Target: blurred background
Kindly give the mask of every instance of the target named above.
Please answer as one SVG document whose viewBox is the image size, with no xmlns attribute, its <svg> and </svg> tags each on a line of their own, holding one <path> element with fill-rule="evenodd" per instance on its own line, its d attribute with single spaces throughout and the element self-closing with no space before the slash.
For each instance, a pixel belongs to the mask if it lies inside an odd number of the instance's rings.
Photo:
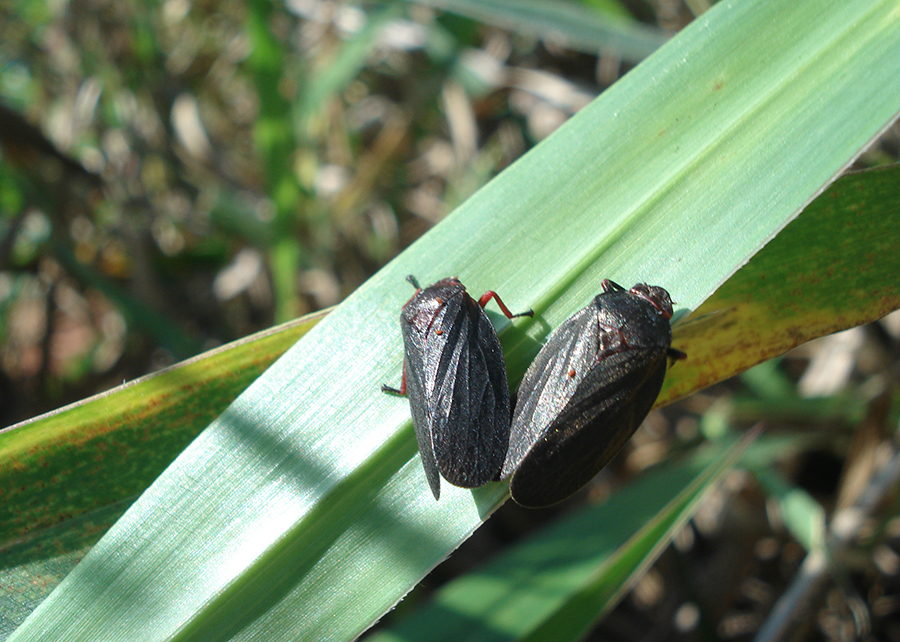
<svg viewBox="0 0 900 642">
<path fill-rule="evenodd" d="M 571 5 L 538 1 L 498 3 L 447 2 L 466 16 L 419 3 L 354 4 L 324 0 L 293 0 L 287 3 L 107 2 L 100 0 L 78 3 L 1 0 L 0 15 L 0 427 L 20 421 L 282 321 L 335 304 L 452 209 L 691 20 L 703 6 L 672 0 L 587 1 Z M 898 137 L 895 130 L 861 162 L 869 166 L 897 157 Z"/>
<path fill-rule="evenodd" d="M 680 2 L 587 2 L 570 10 L 552 3 L 459 3 L 461 7 L 514 31 L 418 3 L 354 4 L 322 0 L 231 2 L 50 2 L 1 0 L 0 13 L 0 427 L 39 414 L 263 328 L 336 303 L 503 168 L 544 137 L 693 17 Z"/>
<path fill-rule="evenodd" d="M 353 3 L 319 0 L 220 2 L 165 0 L 158 2 L 0 0 L 0 428 L 37 415 L 281 322 L 337 303 L 487 181 L 542 139 L 707 7 L 701 0 L 588 0 L 570 4 L 527 0 L 505 2 Z M 611 473 L 644 469 L 697 431 L 697 424 L 726 399 L 748 425 L 759 418 L 801 430 L 812 422 L 841 434 L 842 448 L 814 447 L 790 462 L 789 477 L 829 507 L 837 506 L 853 429 L 868 427 L 857 447 L 877 445 L 896 425 L 893 399 L 900 348 L 900 318 L 894 317 L 820 340 L 651 416 Z M 681 621 L 685 632 L 713 628 L 717 637 L 741 640 L 756 628 L 806 554 L 768 511 L 764 494 L 735 480 L 744 501 L 699 517 L 606 623 L 605 639 L 670 639 Z M 424 583 L 425 593 L 569 507 L 535 515 L 509 504 Z M 900 639 L 899 525 L 881 543 L 855 588 L 872 609 L 882 608 L 880 639 Z M 817 620 L 821 639 L 852 639 L 854 616 L 844 600 L 838 599 Z M 856 162 L 859 169 L 898 161 L 900 132 L 895 125 Z M 732 586 L 735 595 L 718 594 L 715 624 L 701 619 L 695 603 L 712 601 L 703 587 Z M 666 574 L 684 575 L 685 556 L 691 556 L 694 593 L 667 590 Z M 611 492 L 602 478 L 571 501 L 593 501 Z"/>
</svg>

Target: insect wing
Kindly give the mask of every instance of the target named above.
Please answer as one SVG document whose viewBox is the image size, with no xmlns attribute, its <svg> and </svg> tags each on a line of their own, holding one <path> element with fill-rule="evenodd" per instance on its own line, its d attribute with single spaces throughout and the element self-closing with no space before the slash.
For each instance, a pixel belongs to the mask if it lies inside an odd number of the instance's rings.
<svg viewBox="0 0 900 642">
<path fill-rule="evenodd" d="M 513 474 L 510 483 L 510 492 L 515 502 L 528 507 L 543 507 L 559 502 L 578 490 L 597 474 L 629 439 L 649 412 L 661 388 L 666 373 L 667 359 L 665 348 L 639 348 L 615 353 L 599 362 L 578 385 L 578 389 L 564 410 L 556 416 L 544 431 L 544 436 L 534 443 Z"/>
<path fill-rule="evenodd" d="M 407 396 L 409 400 L 416 439 L 426 478 L 436 500 L 440 494 L 440 478 L 433 447 L 434 395 L 438 374 L 434 356 L 442 352 L 440 344 L 446 340 L 443 333 L 435 334 L 447 312 L 447 302 L 434 297 L 427 297 L 422 290 L 409 302 L 401 314 L 401 328 L 404 341 L 404 371 Z M 449 297 L 452 306 L 459 310 L 458 298 Z"/>
<path fill-rule="evenodd" d="M 512 421 L 509 446 L 500 478 L 507 478 L 518 468 L 533 446 L 542 436 L 560 412 L 576 393 L 580 378 L 569 377 L 570 370 L 584 374 L 596 363 L 597 347 L 600 341 L 600 330 L 597 320 L 596 309 L 593 303 L 574 314 L 553 332 L 526 372 L 517 391 L 517 399 Z"/>
<path fill-rule="evenodd" d="M 426 478 L 436 500 L 440 497 L 440 478 L 433 449 L 431 428 L 428 414 L 425 407 L 425 391 L 423 378 L 416 372 L 417 368 L 408 366 L 410 362 L 407 357 L 406 376 L 407 392 L 410 402 L 413 423 L 417 444 Z"/>
<path fill-rule="evenodd" d="M 468 488 L 481 486 L 497 478 L 505 457 L 509 437 L 510 415 L 509 393 L 501 345 L 495 330 L 481 307 L 471 297 L 465 296 L 456 317 L 448 327 L 449 338 L 442 346 L 435 384 L 435 398 L 432 428 L 432 439 L 438 468 L 446 480 L 455 485 Z"/>
</svg>

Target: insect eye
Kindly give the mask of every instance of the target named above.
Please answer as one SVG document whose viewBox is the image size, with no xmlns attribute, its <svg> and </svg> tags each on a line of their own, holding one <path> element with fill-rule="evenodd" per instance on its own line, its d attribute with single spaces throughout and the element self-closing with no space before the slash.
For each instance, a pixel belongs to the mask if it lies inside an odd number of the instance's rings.
<svg viewBox="0 0 900 642">
<path fill-rule="evenodd" d="M 567 374 L 569 378 L 574 378 L 576 375 L 576 370 L 574 369 L 570 369 Z"/>
<path fill-rule="evenodd" d="M 436 335 L 442 335 L 444 330 L 438 329 L 434 331 Z"/>
</svg>

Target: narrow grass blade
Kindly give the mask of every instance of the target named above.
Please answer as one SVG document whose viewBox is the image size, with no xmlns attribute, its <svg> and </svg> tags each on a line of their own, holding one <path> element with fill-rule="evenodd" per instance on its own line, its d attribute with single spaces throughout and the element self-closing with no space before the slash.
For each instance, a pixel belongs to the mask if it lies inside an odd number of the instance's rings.
<svg viewBox="0 0 900 642">
<path fill-rule="evenodd" d="M 900 165 L 845 175 L 811 205 L 674 331 L 674 345 L 691 355 L 677 377 L 669 380 L 659 400 L 662 404 L 731 376 L 759 362 L 781 354 L 814 338 L 873 321 L 900 307 L 900 251 Z"/>
<path fill-rule="evenodd" d="M 137 496 L 216 417 L 281 354 L 323 317 L 321 313 L 254 335 L 101 394 L 31 420 L 0 430 L 0 507 L 0 561 L 6 561 L 4 553 L 10 547 L 37 535 L 44 529 L 68 519 Z"/>
<path fill-rule="evenodd" d="M 558 0 L 551 2 L 535 0 L 423 0 L 427 4 L 517 32 L 544 38 L 573 49 L 592 52 L 616 52 L 628 61 L 638 62 L 651 54 L 670 37 L 664 31 L 647 27 L 630 18 L 627 12 L 619 6 L 607 2 L 603 11 L 583 3 Z"/>
</svg>

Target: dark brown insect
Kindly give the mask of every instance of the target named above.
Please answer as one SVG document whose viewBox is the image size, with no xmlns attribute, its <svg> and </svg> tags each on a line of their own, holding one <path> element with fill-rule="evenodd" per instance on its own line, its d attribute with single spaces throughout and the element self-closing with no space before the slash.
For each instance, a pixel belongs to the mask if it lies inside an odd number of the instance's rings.
<svg viewBox="0 0 900 642">
<path fill-rule="evenodd" d="M 608 279 L 602 282 L 603 292 L 554 331 L 527 371 L 519 387 L 511 428 L 510 443 L 501 476 L 510 479 L 510 493 L 515 502 L 528 507 L 543 507 L 559 502 L 579 489 L 598 473 L 629 439 L 649 412 L 661 389 L 669 360 L 683 359 L 687 355 L 671 347 L 672 335 L 670 322 L 673 312 L 670 294 L 662 287 L 637 284 L 628 291 Z"/>
<path fill-rule="evenodd" d="M 401 326 L 405 349 L 403 381 L 399 390 L 382 386 L 384 391 L 408 395 L 418 446 L 427 480 L 436 499 L 440 496 L 440 475 L 453 485 L 468 488 L 478 487 L 498 478 L 506 455 L 510 429 L 510 401 L 504 357 L 498 336 L 483 309 L 490 299 L 494 298 L 507 318 L 534 314 L 530 311 L 514 316 L 494 292 L 488 291 L 476 303 L 456 277 L 444 279 L 422 290 L 412 275 L 407 278 L 417 291 L 401 311 Z"/>
</svg>

